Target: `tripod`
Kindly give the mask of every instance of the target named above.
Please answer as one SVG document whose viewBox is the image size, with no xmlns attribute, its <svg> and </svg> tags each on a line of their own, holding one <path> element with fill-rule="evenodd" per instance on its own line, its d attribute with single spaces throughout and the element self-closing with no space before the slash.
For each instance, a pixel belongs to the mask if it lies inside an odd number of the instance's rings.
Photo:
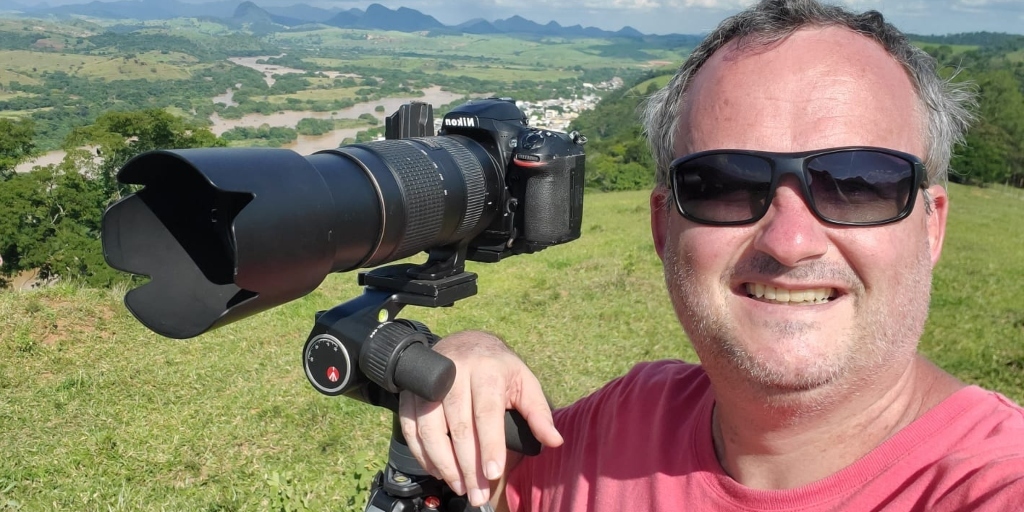
<svg viewBox="0 0 1024 512">
<path fill-rule="evenodd" d="M 408 390 L 427 400 L 440 401 L 447 393 L 455 379 L 455 364 L 430 348 L 439 339 L 423 323 L 396 317 L 406 305 L 430 307 L 448 306 L 477 293 L 476 274 L 464 271 L 458 252 L 439 258 L 433 257 L 423 265 L 405 264 L 387 266 L 359 275 L 359 284 L 365 288 L 361 296 L 317 314 L 316 321 L 303 349 L 303 365 L 307 378 L 319 392 L 332 396 L 342 395 L 391 410 L 394 416 L 387 465 L 372 480 L 366 512 L 411 512 L 415 511 L 486 512 L 491 506 L 472 507 L 464 497 L 456 495 L 445 482 L 427 473 L 411 454 L 401 431 L 398 413 L 398 392 Z M 539 454 L 540 444 L 533 436 L 521 415 L 512 411 L 505 413 L 506 441 L 509 448 L 528 455 Z"/>
</svg>

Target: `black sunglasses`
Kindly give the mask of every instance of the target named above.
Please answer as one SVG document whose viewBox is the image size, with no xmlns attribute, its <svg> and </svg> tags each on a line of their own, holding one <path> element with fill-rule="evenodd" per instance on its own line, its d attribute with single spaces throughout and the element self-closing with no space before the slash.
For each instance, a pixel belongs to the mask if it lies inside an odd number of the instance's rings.
<svg viewBox="0 0 1024 512">
<path fill-rule="evenodd" d="M 824 222 L 841 225 L 870 226 L 895 222 L 909 215 L 916 200 L 917 189 L 923 185 L 926 172 L 921 161 L 913 155 L 889 149 L 870 147 L 843 147 L 795 153 L 779 153 L 744 150 L 714 150 L 695 153 L 678 158 L 669 165 L 671 184 L 678 210 L 686 218 L 699 223 L 714 225 L 736 225 L 754 223 L 766 214 L 782 176 L 790 173 L 798 179 L 803 194 L 812 212 Z"/>
</svg>

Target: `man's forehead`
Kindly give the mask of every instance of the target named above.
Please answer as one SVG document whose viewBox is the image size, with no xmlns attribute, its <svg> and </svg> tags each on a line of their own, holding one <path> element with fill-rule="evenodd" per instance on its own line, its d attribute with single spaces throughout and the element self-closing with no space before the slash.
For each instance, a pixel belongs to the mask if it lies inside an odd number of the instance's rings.
<svg viewBox="0 0 1024 512">
<path fill-rule="evenodd" d="M 797 151 L 842 145 L 877 145 L 919 154 L 923 151 L 917 96 L 906 70 L 874 40 L 844 28 L 834 27 L 816 27 L 800 30 L 785 38 L 767 45 L 741 41 L 730 42 L 714 54 L 697 73 L 682 104 L 676 154 L 725 147 L 782 151 Z"/>
</svg>

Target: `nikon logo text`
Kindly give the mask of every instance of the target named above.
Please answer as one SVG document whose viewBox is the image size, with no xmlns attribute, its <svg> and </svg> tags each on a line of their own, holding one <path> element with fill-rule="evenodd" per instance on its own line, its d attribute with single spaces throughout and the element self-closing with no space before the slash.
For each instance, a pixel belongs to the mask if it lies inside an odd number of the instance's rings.
<svg viewBox="0 0 1024 512">
<path fill-rule="evenodd" d="M 447 127 L 477 127 L 478 123 L 476 118 L 472 117 L 463 117 L 459 118 L 444 118 L 444 125 Z"/>
</svg>

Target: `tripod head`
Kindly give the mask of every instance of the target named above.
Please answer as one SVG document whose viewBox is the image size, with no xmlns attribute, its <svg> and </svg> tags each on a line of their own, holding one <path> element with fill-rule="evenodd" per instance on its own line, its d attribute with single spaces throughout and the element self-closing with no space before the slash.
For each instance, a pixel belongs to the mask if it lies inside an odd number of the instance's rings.
<svg viewBox="0 0 1024 512">
<path fill-rule="evenodd" d="M 316 390 L 331 396 L 342 395 L 391 410 L 394 416 L 387 466 L 374 477 L 366 512 L 473 511 L 466 499 L 455 494 L 445 483 L 428 474 L 412 456 L 399 426 L 398 411 L 398 393 L 406 389 L 429 401 L 441 401 L 455 380 L 456 368 L 452 362 L 430 348 L 440 339 L 421 322 L 396 317 L 406 305 L 430 307 L 452 306 L 456 301 L 477 294 L 477 274 L 464 271 L 459 249 L 431 254 L 429 261 L 421 265 L 403 264 L 387 266 L 359 275 L 359 284 L 365 288 L 362 295 L 329 310 L 319 313 L 303 350 L 303 365 L 307 377 Z M 513 410 L 506 413 L 506 442 L 509 448 L 528 455 L 540 453 L 540 443 L 534 438 L 522 416 Z"/>
</svg>

